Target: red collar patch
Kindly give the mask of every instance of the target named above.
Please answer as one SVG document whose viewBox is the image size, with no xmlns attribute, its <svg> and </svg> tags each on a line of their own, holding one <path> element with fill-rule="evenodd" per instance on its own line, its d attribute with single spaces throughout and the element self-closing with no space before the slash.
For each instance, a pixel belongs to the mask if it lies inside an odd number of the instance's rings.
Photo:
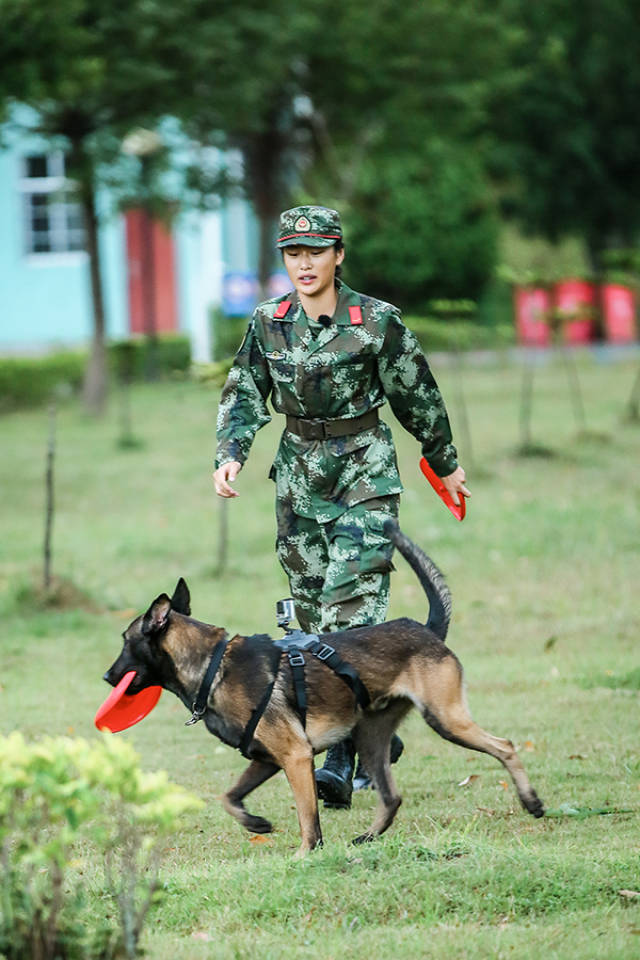
<svg viewBox="0 0 640 960">
<path fill-rule="evenodd" d="M 288 312 L 291 306 L 291 301 L 283 300 L 278 306 L 274 314 L 274 319 L 283 319 Z"/>
<path fill-rule="evenodd" d="M 361 308 L 358 304 L 358 306 L 349 306 L 348 309 L 351 325 L 361 325 L 363 322 Z"/>
</svg>

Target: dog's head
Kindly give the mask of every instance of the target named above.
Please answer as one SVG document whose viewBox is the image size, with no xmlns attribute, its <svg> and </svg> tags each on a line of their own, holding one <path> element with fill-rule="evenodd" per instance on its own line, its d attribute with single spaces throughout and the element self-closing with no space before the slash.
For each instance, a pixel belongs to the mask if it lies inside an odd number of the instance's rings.
<svg viewBox="0 0 640 960">
<path fill-rule="evenodd" d="M 190 616 L 190 594 L 186 582 L 180 577 L 171 599 L 165 592 L 156 598 L 145 613 L 134 619 L 123 634 L 124 643 L 120 655 L 104 675 L 104 679 L 114 687 L 119 683 L 127 672 L 135 670 L 136 674 L 127 690 L 127 694 L 135 694 L 147 687 L 156 685 L 167 686 L 173 672 L 171 662 L 163 647 L 163 638 L 169 625 L 172 611 L 186 616 Z"/>
</svg>

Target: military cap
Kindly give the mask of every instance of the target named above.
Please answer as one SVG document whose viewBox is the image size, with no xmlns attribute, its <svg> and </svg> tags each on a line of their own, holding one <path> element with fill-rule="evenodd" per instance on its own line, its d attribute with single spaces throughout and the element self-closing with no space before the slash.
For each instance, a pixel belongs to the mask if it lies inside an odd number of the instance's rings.
<svg viewBox="0 0 640 960">
<path fill-rule="evenodd" d="M 280 215 L 279 234 L 277 245 L 280 248 L 297 244 L 316 247 L 327 247 L 342 239 L 342 232 L 339 213 L 332 209 L 320 206 L 302 205 L 285 211 Z"/>
</svg>

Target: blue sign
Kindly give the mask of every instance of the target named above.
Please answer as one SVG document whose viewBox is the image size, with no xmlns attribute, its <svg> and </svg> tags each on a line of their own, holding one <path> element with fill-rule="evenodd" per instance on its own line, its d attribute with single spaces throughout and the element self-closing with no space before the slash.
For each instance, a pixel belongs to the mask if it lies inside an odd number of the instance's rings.
<svg viewBox="0 0 640 960">
<path fill-rule="evenodd" d="M 248 271 L 243 272 L 237 271 L 225 274 L 223 280 L 222 312 L 228 316 L 246 316 L 251 314 L 259 301 L 259 286 L 256 273 Z M 291 290 L 291 283 L 285 271 L 277 271 L 270 275 L 269 279 L 267 296 L 270 298 L 283 296 Z"/>
<path fill-rule="evenodd" d="M 271 274 L 269 281 L 269 297 L 278 297 L 283 296 L 291 291 L 292 287 L 288 274 L 284 271 L 278 271 Z"/>
<path fill-rule="evenodd" d="M 223 281 L 223 288 L 222 309 L 224 314 L 228 316 L 246 316 L 252 313 L 258 301 L 258 283 L 256 274 L 252 272 L 233 272 L 225 274 Z"/>
</svg>

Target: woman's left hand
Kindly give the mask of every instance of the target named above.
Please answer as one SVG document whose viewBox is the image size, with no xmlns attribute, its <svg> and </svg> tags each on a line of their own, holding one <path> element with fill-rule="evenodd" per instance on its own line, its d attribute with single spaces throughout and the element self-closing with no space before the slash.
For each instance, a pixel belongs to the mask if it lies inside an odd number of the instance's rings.
<svg viewBox="0 0 640 960">
<path fill-rule="evenodd" d="M 466 475 L 462 466 L 458 466 L 453 473 L 445 477 L 440 477 L 441 481 L 451 496 L 455 504 L 458 506 L 460 505 L 460 495 L 467 497 L 471 497 L 471 493 L 465 485 Z"/>
</svg>

